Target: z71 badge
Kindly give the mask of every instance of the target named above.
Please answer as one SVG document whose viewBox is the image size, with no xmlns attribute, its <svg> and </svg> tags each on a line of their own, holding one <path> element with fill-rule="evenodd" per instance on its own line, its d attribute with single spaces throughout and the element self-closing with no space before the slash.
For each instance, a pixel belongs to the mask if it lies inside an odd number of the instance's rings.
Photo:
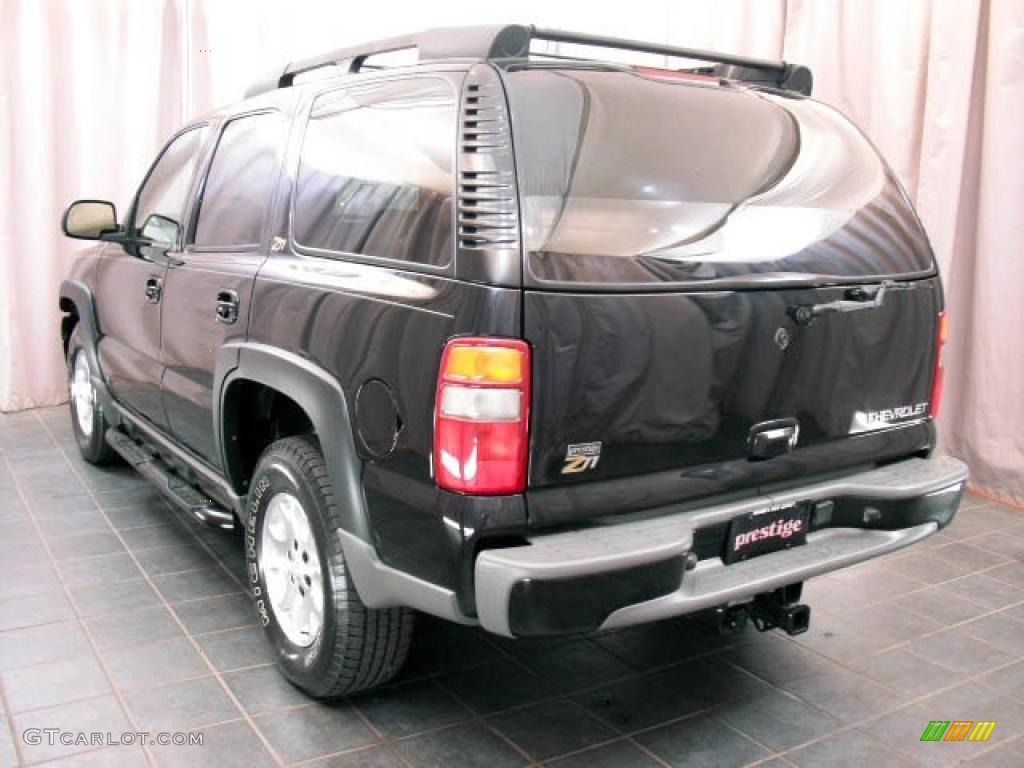
<svg viewBox="0 0 1024 768">
<path fill-rule="evenodd" d="M 601 442 L 588 442 L 590 443 L 570 444 L 567 448 L 564 467 L 560 473 L 564 474 L 573 474 L 596 468 L 598 464 L 601 452 Z"/>
</svg>

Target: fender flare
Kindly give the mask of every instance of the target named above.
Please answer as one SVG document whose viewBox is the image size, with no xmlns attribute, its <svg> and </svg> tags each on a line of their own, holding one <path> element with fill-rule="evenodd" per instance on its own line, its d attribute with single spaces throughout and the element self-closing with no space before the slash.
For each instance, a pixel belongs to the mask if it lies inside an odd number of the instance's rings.
<svg viewBox="0 0 1024 768">
<path fill-rule="evenodd" d="M 95 298 L 90 288 L 84 283 L 78 280 L 67 279 L 61 282 L 59 293 L 59 304 L 63 304 L 65 300 L 73 304 L 78 315 L 79 321 L 76 327 L 84 338 L 84 350 L 87 356 L 92 374 L 92 384 L 99 400 L 100 407 L 109 422 L 114 425 L 119 423 L 116 409 L 112 407 L 113 399 L 107 386 L 97 349 L 102 335 L 99 325 Z M 61 305 L 61 311 L 65 311 Z"/>
<path fill-rule="evenodd" d="M 217 429 L 216 442 L 220 449 L 225 468 L 229 467 L 222 427 L 224 407 L 231 385 L 242 380 L 260 383 L 280 392 L 295 401 L 307 414 L 318 437 L 327 465 L 333 492 L 338 505 L 344 530 L 367 543 L 373 543 L 361 485 L 361 462 L 356 451 L 345 394 L 336 378 L 324 369 L 308 359 L 292 352 L 256 342 L 239 341 L 226 344 L 220 349 L 215 372 L 214 391 L 219 393 L 214 406 L 214 423 Z M 234 478 L 228 477 L 234 487 L 239 488 Z"/>
<path fill-rule="evenodd" d="M 253 381 L 272 388 L 293 399 L 306 412 L 320 441 L 342 524 L 337 532 L 353 582 L 363 602 L 372 609 L 406 605 L 459 623 L 476 624 L 475 620 L 463 614 L 453 591 L 425 581 L 383 563 L 377 554 L 362 486 L 362 463 L 356 451 L 349 411 L 343 389 L 337 379 L 319 365 L 300 355 L 258 342 L 239 341 L 223 345 L 217 359 L 214 383 L 214 421 L 217 431 L 216 439 L 227 468 L 221 428 L 225 398 L 232 384 L 237 381 Z M 247 536 L 251 535 L 249 506 L 246 501 L 242 522 Z"/>
</svg>

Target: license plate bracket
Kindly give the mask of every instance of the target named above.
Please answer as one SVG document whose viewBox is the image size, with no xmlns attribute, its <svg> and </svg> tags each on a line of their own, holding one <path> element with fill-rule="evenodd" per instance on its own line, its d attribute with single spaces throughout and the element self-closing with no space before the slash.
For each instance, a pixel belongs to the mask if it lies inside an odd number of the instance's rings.
<svg viewBox="0 0 1024 768">
<path fill-rule="evenodd" d="M 733 519 L 729 526 L 723 559 L 725 565 L 740 562 L 757 556 L 798 546 L 805 544 L 808 524 L 808 512 L 804 505 L 795 505 L 753 513 L 748 513 Z"/>
</svg>

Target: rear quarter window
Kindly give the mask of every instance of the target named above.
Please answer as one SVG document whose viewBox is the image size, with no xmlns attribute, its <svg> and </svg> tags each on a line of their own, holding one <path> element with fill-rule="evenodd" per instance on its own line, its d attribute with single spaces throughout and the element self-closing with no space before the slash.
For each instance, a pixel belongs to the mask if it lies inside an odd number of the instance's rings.
<svg viewBox="0 0 1024 768">
<path fill-rule="evenodd" d="M 457 108 L 455 92 L 447 81 L 437 78 L 416 78 L 355 86 L 322 94 L 313 103 L 303 142 L 294 203 L 293 236 L 297 246 L 326 253 L 352 254 L 442 268 L 450 264 L 453 253 L 452 227 L 453 161 Z"/>
</svg>

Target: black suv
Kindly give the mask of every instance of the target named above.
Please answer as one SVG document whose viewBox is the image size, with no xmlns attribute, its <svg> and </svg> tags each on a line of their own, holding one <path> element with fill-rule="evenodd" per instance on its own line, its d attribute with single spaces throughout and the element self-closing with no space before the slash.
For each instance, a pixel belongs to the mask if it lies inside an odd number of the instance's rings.
<svg viewBox="0 0 1024 768">
<path fill-rule="evenodd" d="M 104 241 L 81 255 L 60 292 L 74 428 L 85 460 L 101 463 L 120 455 L 180 508 L 217 526 L 242 526 L 254 604 L 286 677 L 316 697 L 328 697 L 376 686 L 396 674 L 409 648 L 414 609 L 511 637 L 600 631 L 713 608 L 725 628 L 752 620 L 760 629 L 806 630 L 810 610 L 798 601 L 803 580 L 918 542 L 951 522 L 967 475 L 963 463 L 933 455 L 945 328 L 940 281 L 925 232 L 893 174 L 862 134 L 836 111 L 810 98 L 811 74 L 802 66 L 521 26 L 442 29 L 345 50 L 290 65 L 240 104 L 189 123 L 160 152 L 120 225 L 110 202 L 76 201 L 63 217 L 66 235 Z M 564 54 L 604 48 L 707 62 L 690 70 L 620 65 Z M 398 49 L 418 50 L 418 65 L 381 66 Z M 560 42 L 558 56 L 530 50 Z"/>
</svg>

